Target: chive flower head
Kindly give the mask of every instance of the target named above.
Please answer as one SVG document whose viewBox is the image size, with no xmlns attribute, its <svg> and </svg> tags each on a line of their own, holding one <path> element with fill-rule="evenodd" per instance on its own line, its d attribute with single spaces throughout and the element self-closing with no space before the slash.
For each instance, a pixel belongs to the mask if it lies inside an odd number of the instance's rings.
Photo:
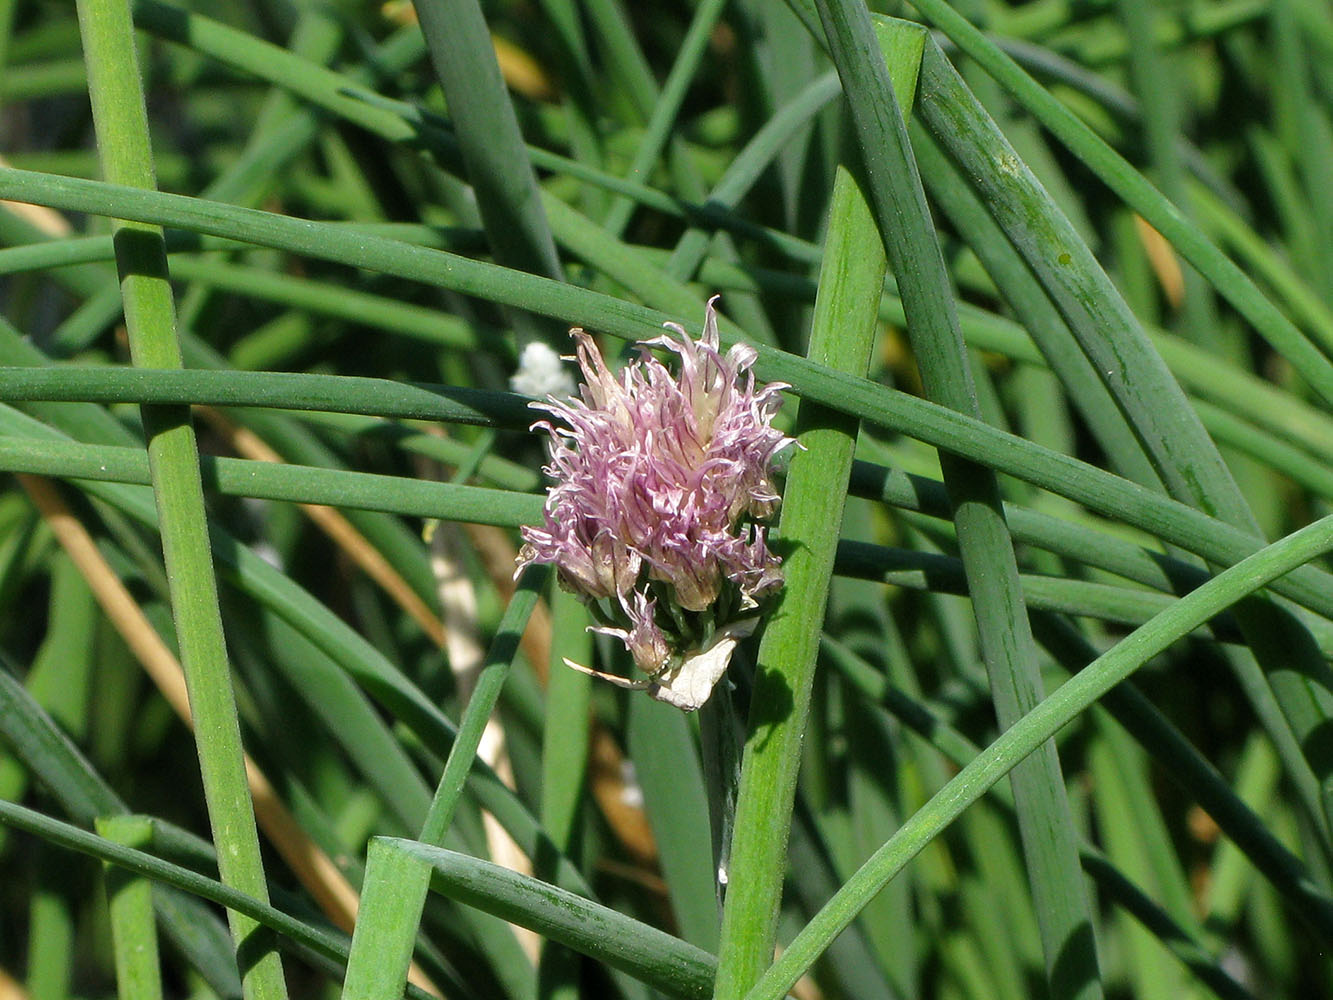
<svg viewBox="0 0 1333 1000">
<path fill-rule="evenodd" d="M 550 464 L 544 470 L 552 478 L 542 526 L 524 526 L 519 569 L 533 562 L 555 564 L 561 584 L 582 597 L 600 623 L 594 630 L 620 638 L 649 680 L 630 684 L 688 710 L 699 707 L 725 668 L 736 643 L 757 625 L 759 603 L 782 585 L 780 561 L 767 547 L 763 522 L 774 516 L 780 500 L 770 475 L 773 458 L 792 440 L 771 426 L 785 383 L 757 386 L 751 370 L 758 353 L 740 342 L 721 353 L 713 298 L 707 305 L 702 335 L 697 341 L 677 324 L 665 324 L 672 333 L 641 343 L 640 356 L 615 374 L 610 370 L 592 338 L 582 329 L 571 330 L 584 380 L 578 398 L 549 397 L 532 405 L 556 418 L 533 425 L 549 435 Z M 661 347 L 677 356 L 678 376 L 653 355 L 650 347 Z"/>
</svg>

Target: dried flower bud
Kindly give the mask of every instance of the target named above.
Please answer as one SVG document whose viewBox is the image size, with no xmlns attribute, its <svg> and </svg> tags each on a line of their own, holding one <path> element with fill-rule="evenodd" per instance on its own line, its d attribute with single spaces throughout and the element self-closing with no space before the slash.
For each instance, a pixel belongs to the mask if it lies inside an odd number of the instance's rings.
<svg viewBox="0 0 1333 1000">
<path fill-rule="evenodd" d="M 574 394 L 575 386 L 572 376 L 566 369 L 561 358 L 551 347 L 539 341 L 534 341 L 527 344 L 520 355 L 518 371 L 509 379 L 510 388 L 515 392 L 542 398 L 553 396 L 564 399 Z"/>
</svg>

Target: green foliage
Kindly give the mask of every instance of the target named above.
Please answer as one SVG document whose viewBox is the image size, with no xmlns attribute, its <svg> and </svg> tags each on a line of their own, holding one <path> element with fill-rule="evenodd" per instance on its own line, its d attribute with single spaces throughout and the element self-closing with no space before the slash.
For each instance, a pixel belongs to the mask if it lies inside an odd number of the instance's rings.
<svg viewBox="0 0 1333 1000">
<path fill-rule="evenodd" d="M 706 0 L 680 9 L 615 1 L 356 5 L 14 0 L 0 9 L 0 510 L 0 967 L 32 996 L 707 998 L 1309 997 L 1333 994 L 1333 574 L 1333 416 L 1333 16 L 1302 0 L 961 3 L 915 0 L 869 16 L 860 0 Z M 780 422 L 805 448 L 782 459 L 786 505 L 771 537 L 789 572 L 767 628 L 741 646 L 711 702 L 695 716 L 569 671 L 563 658 L 622 675 L 629 657 L 540 566 L 512 579 L 519 527 L 541 519 L 544 457 L 528 403 L 507 381 L 531 342 L 566 350 L 571 325 L 623 343 L 655 337 L 667 320 L 696 332 L 711 294 L 722 293 L 721 340 L 755 345 L 758 378 L 790 384 Z"/>
</svg>

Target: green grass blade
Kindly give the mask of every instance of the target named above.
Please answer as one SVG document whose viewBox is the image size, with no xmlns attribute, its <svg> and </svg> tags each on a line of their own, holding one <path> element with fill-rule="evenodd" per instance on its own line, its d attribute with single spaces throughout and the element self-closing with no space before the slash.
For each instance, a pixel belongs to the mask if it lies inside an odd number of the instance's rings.
<svg viewBox="0 0 1333 1000">
<path fill-rule="evenodd" d="M 535 522 L 541 514 L 541 497 L 366 474 L 205 457 L 202 464 L 206 482 L 221 494 L 366 509 L 511 527 Z M 45 439 L 27 442 L 20 438 L 0 439 L 0 468 L 25 473 L 63 476 L 95 482 L 150 484 L 148 468 L 142 451 L 106 446 L 93 447 Z M 1035 608 L 1126 624 L 1140 624 L 1169 604 L 1169 596 L 1091 582 L 1032 574 L 1019 575 L 1026 599 Z M 966 595 L 967 585 L 961 562 L 949 557 L 843 541 L 837 548 L 833 570 L 839 575 L 891 583 L 897 586 Z M 338 707 L 338 686 L 325 681 L 318 685 L 331 730 L 350 737 L 352 706 L 344 699 Z M 1157 574 L 1149 583 L 1169 591 L 1207 579 L 1202 572 L 1182 564 L 1166 579 Z M 1226 642 L 1241 641 L 1234 619 L 1227 615 L 1212 624 L 1213 633 Z M 1115 547 L 1115 539 L 1074 534 L 1078 543 L 1071 551 L 1083 553 L 1091 546 Z M 1333 627 L 1324 625 L 1317 630 L 1320 648 L 1333 651 Z M 385 792 L 407 792 L 401 779 L 380 784 Z M 414 825 L 415 806 L 397 810 L 409 825 Z M 360 751 L 388 763 L 385 753 L 361 746 Z M 1139 568 L 1134 547 L 1126 545 L 1134 569 Z M 1016 535 L 1042 543 L 1044 536 Z M 947 509 L 936 508 L 934 516 L 947 517 Z M 341 715 L 349 722 L 340 727 L 333 722 Z M 906 499 L 903 506 L 917 506 L 915 498 Z M 372 738 L 366 732 L 359 738 L 364 744 Z"/>
<path fill-rule="evenodd" d="M 815 910 L 839 888 L 841 878 L 855 868 L 854 862 L 846 873 L 829 861 L 838 848 L 828 835 L 835 832 L 825 817 L 814 815 L 802 793 L 806 789 L 799 789 L 788 848 L 789 878 L 789 899 L 780 933 L 785 938 L 794 933 L 792 910 L 803 911 Z M 817 972 L 819 979 L 844 995 L 873 1000 L 893 1000 L 894 992 L 878 967 L 862 926 L 854 925 L 830 947 Z M 812 724 L 807 734 L 813 738 L 819 734 Z"/>
<path fill-rule="evenodd" d="M 421 143 L 438 155 L 455 158 L 457 145 L 447 130 L 448 121 L 411 105 L 383 98 L 368 89 L 360 77 L 340 75 L 273 45 L 200 15 L 149 0 L 135 0 L 136 22 L 147 31 L 195 50 L 243 72 L 280 85 L 308 101 L 395 143 Z M 686 184 L 685 201 L 532 145 L 525 151 L 534 166 L 557 171 L 675 217 L 691 216 L 709 224 L 724 225 L 748 233 L 762 232 L 764 237 L 790 249 L 799 244 L 783 234 L 725 214 L 720 214 L 697 202 L 703 193 Z M 641 97 L 645 108 L 653 108 L 656 97 L 650 72 L 630 74 L 646 88 Z M 612 30 L 618 50 L 635 48 L 632 39 Z M 673 172 L 680 181 L 686 170 L 682 157 L 672 156 Z M 24 224 L 11 222 L 0 212 L 0 220 L 22 230 Z M 33 242 L 30 230 L 23 229 L 30 237 L 12 242 Z M 597 21 L 597 27 L 604 30 L 610 22 Z M 636 49 L 632 58 L 642 58 Z M 400 64 L 394 60 L 386 69 Z"/>
<path fill-rule="evenodd" d="M 552 619 L 562 625 L 552 633 L 546 687 L 546 708 L 542 729 L 541 822 L 561 852 L 571 854 L 584 842 L 583 812 L 589 786 L 589 757 L 593 678 L 565 667 L 565 658 L 584 665 L 593 662 L 593 639 L 586 629 L 588 614 L 579 598 L 557 585 L 546 587 Z M 538 1000 L 577 1000 L 579 989 L 579 962 L 573 953 L 548 943 L 541 950 L 538 972 Z M 533 869 L 538 878 L 547 879 L 541 863 Z"/>
<path fill-rule="evenodd" d="M 296 584 L 217 527 L 213 533 L 216 557 L 244 592 L 267 607 L 323 651 L 332 663 L 349 675 L 398 719 L 410 728 L 423 745 L 442 758 L 448 754 L 456 729 L 436 706 L 373 646 Z M 468 784 L 481 806 L 491 811 L 529 857 L 544 851 L 559 857 L 534 820 L 509 789 L 487 768 L 478 764 Z M 112 504 L 141 524 L 156 525 L 151 499 L 142 492 L 108 483 L 89 484 L 88 491 Z M 586 884 L 574 865 L 560 857 L 556 882 L 579 891 L 586 891 Z M 48 442 L 60 439 L 49 430 L 45 432 Z"/>
<path fill-rule="evenodd" d="M 1018 578 L 1024 600 L 1030 609 L 1096 619 L 1119 624 L 1140 625 L 1172 604 L 1174 599 L 1167 595 L 1056 576 L 1021 573 Z M 841 575 L 857 579 L 874 580 L 901 587 L 941 594 L 969 595 L 968 579 L 962 560 L 934 553 L 875 546 L 864 543 L 844 541 L 839 543 L 835 571 Z M 1209 625 L 1213 638 L 1230 643 L 1242 643 L 1243 639 L 1233 615 L 1226 615 Z M 1322 650 L 1333 653 L 1333 628 L 1322 630 Z"/>
<path fill-rule="evenodd" d="M 201 468 L 210 489 L 226 494 L 303 503 L 313 503 L 512 528 L 541 521 L 541 496 L 381 475 L 231 459 L 202 458 Z M 10 471 L 97 481 L 151 485 L 148 463 L 142 450 L 103 445 L 91 446 L 51 440 L 32 441 L 14 436 L 0 440 L 0 465 Z M 0 424 L 8 423 L 0 413 Z"/>
<path fill-rule="evenodd" d="M 104 367 L 59 366 L 40 369 L 24 368 L 0 369 L 0 396 L 9 401 L 40 400 L 74 400 L 94 402 L 136 401 L 144 405 L 179 405 L 183 403 L 224 406 L 273 407 L 296 410 L 314 409 L 524 429 L 534 420 L 528 398 L 511 393 L 449 386 L 420 387 L 379 379 L 286 372 L 250 372 Z"/>
<path fill-rule="evenodd" d="M 256 623 L 265 627 L 283 653 L 272 657 L 269 668 L 284 677 L 323 727 L 342 747 L 353 767 L 360 773 L 386 807 L 386 819 L 390 816 L 405 829 L 414 829 L 424 816 L 430 793 L 417 768 L 361 690 L 346 675 L 336 670 L 325 654 L 298 633 L 293 636 L 291 626 L 266 608 L 260 608 Z"/>
<path fill-rule="evenodd" d="M 109 389 L 98 385 L 93 373 L 66 367 L 53 377 L 31 369 L 0 370 L 0 398 L 36 395 L 78 398 L 88 395 L 109 400 L 167 399 L 177 401 L 200 398 L 180 386 L 208 388 L 207 399 L 293 406 L 318 404 L 337 411 L 398 411 L 398 415 L 447 419 L 460 411 L 431 393 L 393 382 L 273 373 L 234 373 L 195 383 L 198 372 L 152 372 L 108 369 L 108 383 L 123 380 Z M 326 469 L 305 468 L 204 457 L 209 485 L 228 493 L 513 526 L 536 521 L 541 500 L 536 496 Z M 1229 565 L 1255 549 L 1257 543 L 1241 533 L 1188 508 L 1083 465 L 1084 476 L 1067 475 L 1055 481 L 1036 473 L 1036 466 L 1002 461 L 1030 453 L 1041 456 L 1030 444 L 969 421 L 967 432 L 942 434 L 950 422 L 940 420 L 915 428 L 924 440 L 950 447 L 1043 483 L 1210 560 Z M 1104 537 L 1087 537 L 1063 522 L 1011 506 L 1015 536 L 1161 589 L 1172 590 L 1202 579 L 1198 571 L 1164 562 Z M 0 444 L 11 470 L 143 483 L 142 459 L 115 449 L 98 451 L 70 443 L 39 447 L 16 438 Z M 946 517 L 945 497 L 937 484 L 877 467 L 855 464 L 852 491 L 909 509 Z M 1280 591 L 1324 616 L 1333 618 L 1333 600 L 1324 575 L 1307 568 L 1279 586 Z M 261 387 L 301 386 L 303 378 L 320 391 L 278 395 L 242 391 L 253 377 Z M 80 391 L 58 392 L 63 376 L 73 379 Z M 976 438 L 996 440 L 994 452 L 978 447 Z M 1055 465 L 1076 466 L 1072 461 L 1044 453 Z M 30 392 L 29 380 L 44 389 Z M 894 397 L 912 407 L 909 396 Z M 925 412 L 945 415 L 927 406 Z"/>
<path fill-rule="evenodd" d="M 108 864 L 106 868 L 107 891 L 116 961 L 116 977 L 119 996 L 161 1000 L 163 992 L 153 908 L 151 883 Z M 115 816 L 98 819 L 95 829 L 100 836 L 127 847 L 142 848 L 150 845 L 152 826 L 148 818 L 136 816 Z"/>
<path fill-rule="evenodd" d="M 0 732 L 32 775 L 38 778 L 67 812 L 79 822 L 91 825 L 97 817 L 128 813 L 128 808 L 100 777 L 74 744 L 9 671 L 10 664 L 5 663 L 6 670 L 0 670 L 0 705 L 4 710 L 0 715 Z"/>
<path fill-rule="evenodd" d="M 1114 866 L 1098 849 L 1085 841 L 1080 848 L 1081 863 L 1100 890 L 1143 924 L 1185 966 L 1220 996 L 1233 1000 L 1253 1000 L 1253 995 L 1234 979 L 1209 952 L 1192 918 L 1181 924 Z M 857 689 L 891 713 L 933 750 L 961 769 L 980 753 L 975 744 L 927 705 L 889 683 L 879 671 L 837 640 L 825 634 L 821 639 L 821 657 L 841 672 Z M 990 794 L 1010 807 L 1013 797 L 1002 781 L 991 787 Z M 1214 778 L 1222 795 L 1233 795 L 1221 777 Z M 1251 817 L 1252 829 L 1261 829 L 1263 824 L 1257 817 Z M 1124 684 L 1112 694 L 1128 689 Z"/>
<path fill-rule="evenodd" d="M 335 317 L 349 323 L 376 327 L 428 343 L 459 350 L 486 350 L 508 354 L 509 347 L 502 339 L 485 337 L 472 325 L 437 310 L 350 288 L 302 279 L 289 274 L 277 274 L 258 268 L 243 267 L 215 261 L 173 255 L 171 262 L 173 276 L 216 291 L 227 291 L 304 310 L 314 314 Z"/>
<path fill-rule="evenodd" d="M 1090 771 L 1096 783 L 1091 801 L 1100 841 L 1104 846 L 1109 860 L 1137 883 L 1153 890 L 1176 919 L 1193 922 L 1192 904 L 1183 877 L 1169 850 L 1170 842 L 1147 784 L 1147 758 L 1134 746 L 1127 736 L 1094 713 L 1094 737 L 1090 755 Z M 1144 995 L 1163 988 L 1173 995 L 1181 995 L 1185 987 L 1182 975 L 1146 929 L 1125 925 L 1122 929 L 1127 952 L 1125 977 L 1136 994 Z M 1175 906 L 1183 896 L 1185 907 Z"/>
<path fill-rule="evenodd" d="M 1112 469 L 1135 481 L 1156 489 L 1159 481 L 1138 442 L 1126 429 L 1123 418 L 1089 360 L 1070 339 L 1059 314 L 957 167 L 944 156 L 928 132 L 920 128 L 914 130 L 914 150 L 928 188 L 971 248 L 976 253 L 1051 368 L 1057 374 L 1070 401 L 1079 410 L 1107 455 Z"/>
<path fill-rule="evenodd" d="M 1213 229 L 1224 244 L 1283 301 L 1294 316 L 1323 343 L 1333 344 L 1333 308 L 1316 293 L 1278 252 L 1267 244 L 1225 201 L 1200 183 L 1191 188 L 1193 200 L 1201 219 Z"/>
<path fill-rule="evenodd" d="M 711 952 L 718 948 L 719 910 L 713 850 L 710 841 L 710 810 L 706 787 L 707 762 L 700 768 L 700 751 L 689 720 L 676 708 L 647 698 L 633 699 L 628 707 L 627 748 L 644 796 L 644 808 L 658 847 L 659 861 L 682 938 Z M 701 716 L 701 739 L 708 740 L 710 735 Z M 730 725 L 735 711 L 727 712 L 727 721 Z M 711 700 L 702 712 L 716 708 Z"/>
<path fill-rule="evenodd" d="M 0 800 L 0 823 L 34 835 L 52 844 L 114 864 L 128 871 L 180 889 L 232 911 L 245 914 L 256 924 L 268 928 L 292 942 L 304 956 L 322 958 L 338 968 L 345 962 L 348 948 L 347 938 L 298 919 L 215 880 L 147 853 L 123 846 L 16 804 Z M 410 986 L 407 994 L 414 1000 L 426 1000 L 430 995 Z"/>
<path fill-rule="evenodd" d="M 482 11 L 475 0 L 415 0 L 415 6 L 435 71 L 443 89 L 469 179 L 476 192 L 478 209 L 497 260 L 510 267 L 556 278 L 561 276 L 560 262 L 543 214 L 536 179 L 526 154 L 517 119 L 502 78 Z"/>
<path fill-rule="evenodd" d="M 472 770 L 486 723 L 490 718 L 518 650 L 518 643 L 550 574 L 542 568 L 525 571 L 507 608 L 477 680 L 476 687 L 464 712 L 455 741 L 446 762 L 434 800 L 419 837 L 421 843 L 439 845 L 452 819 L 468 773 Z"/>
<path fill-rule="evenodd" d="M 690 25 L 680 44 L 670 72 L 660 91 L 652 102 L 652 109 L 629 168 L 624 175 L 631 179 L 650 175 L 664 150 L 671 142 L 688 88 L 698 71 L 715 24 L 726 6 L 726 0 L 705 0 L 695 8 Z M 621 197 L 614 203 L 604 222 L 604 227 L 616 237 L 622 234 L 636 207 L 633 201 Z"/>
<path fill-rule="evenodd" d="M 1179 78 L 1179 69 L 1167 59 L 1153 31 L 1160 19 L 1154 6 L 1131 0 L 1117 0 L 1116 11 L 1128 41 L 1127 61 L 1130 78 L 1141 112 L 1143 141 L 1149 166 L 1149 175 L 1166 198 L 1179 207 L 1187 219 L 1193 214 L 1186 178 L 1186 167 L 1179 140 L 1186 111 L 1184 89 Z M 1183 298 L 1179 305 L 1180 328 L 1191 341 L 1202 346 L 1218 348 L 1219 353 L 1232 354 L 1238 345 L 1219 324 L 1209 287 L 1196 271 L 1189 269 L 1183 276 Z"/>
<path fill-rule="evenodd" d="M 858 422 L 805 401 L 797 418 L 798 439 L 805 450 L 792 459 L 784 492 L 783 512 L 773 544 L 784 554 L 786 585 L 761 643 L 736 808 L 720 948 L 721 961 L 714 996 L 720 999 L 742 996 L 771 960 L 775 943 L 789 824 L 810 697 L 818 642 Z M 841 169 L 835 182 L 824 261 L 810 338 L 809 360 L 859 376 L 867 367 L 874 334 L 875 302 L 883 277 L 885 260 L 865 197 L 850 172 Z M 904 32 L 895 37 L 891 65 L 904 94 L 913 94 L 921 39 Z M 884 59 L 875 45 L 874 59 Z"/>
<path fill-rule="evenodd" d="M 218 850 L 221 874 L 226 883 L 266 901 L 267 887 L 243 761 L 239 729 L 205 519 L 196 443 L 187 410 L 145 408 L 143 413 L 179 646 L 195 721 L 201 773 Z M 155 187 L 147 122 L 129 8 L 114 0 L 83 0 L 78 8 L 103 171 L 109 181 L 145 188 Z M 135 364 L 147 367 L 181 367 L 181 360 L 162 232 L 146 224 L 119 222 L 114 231 L 130 348 Z M 242 978 L 248 996 L 263 1000 L 282 1000 L 287 994 L 278 955 L 258 956 Z M 256 928 L 253 922 L 240 913 L 228 915 L 238 948 Z"/>
<path fill-rule="evenodd" d="M 923 60 L 922 120 L 977 187 L 989 210 L 1068 322 L 1068 330 L 1100 376 L 1173 495 L 1199 505 L 1253 531 L 1254 522 L 1213 445 L 1189 407 L 1176 381 L 1149 342 L 1142 328 L 1073 227 L 1041 187 L 937 47 L 928 47 Z"/>
<path fill-rule="evenodd" d="M 1298 566 L 1333 549 L 1333 518 L 1325 518 L 1287 537 L 1224 572 L 1113 647 L 1050 696 L 1008 730 L 903 825 L 818 914 L 749 995 L 749 1000 L 779 1000 L 835 935 L 851 921 L 861 906 L 964 810 L 1014 766 L 1140 666 L 1194 627 Z M 1305 915 L 1328 932 L 1333 929 L 1333 905 L 1326 901 L 1311 905 Z"/>
<path fill-rule="evenodd" d="M 1069 324 L 1068 328 L 1105 383 L 1171 494 L 1255 534 L 1259 525 L 1230 472 L 1177 383 L 1126 304 L 1070 224 L 1037 183 L 937 47 L 928 47 L 923 60 L 923 119 L 984 195 L 990 210 Z M 1307 808 L 1327 839 L 1333 804 L 1333 766 L 1309 739 L 1333 711 L 1333 675 L 1298 621 L 1261 598 L 1243 603 L 1236 611 L 1254 654 L 1229 660 L 1243 689 L 1282 753 L 1285 764 L 1304 794 Z"/>
<path fill-rule="evenodd" d="M 299 220 L 242 209 L 200 204 L 187 198 L 0 168 L 0 195 L 78 211 L 111 211 L 105 197 L 115 197 L 115 211 L 170 225 L 234 237 L 240 232 L 257 241 L 313 256 L 382 267 L 386 272 L 485 295 L 494 300 L 573 320 L 589 328 L 630 340 L 654 336 L 667 316 L 582 289 L 472 261 L 372 237 L 359 237 Z M 1230 563 L 1259 546 L 1258 538 L 1082 463 L 925 401 L 760 345 L 757 372 L 762 379 L 788 381 L 799 395 L 977 461 L 1115 517 L 1216 562 Z M 471 283 L 483 274 L 484 291 Z M 724 328 L 724 344 L 732 340 Z"/>
<path fill-rule="evenodd" d="M 739 787 L 721 939 L 717 998 L 741 996 L 771 959 L 786 852 L 786 837 L 775 836 L 774 821 L 790 813 L 813 672 L 814 645 L 832 571 L 833 544 L 837 536 L 856 429 L 856 421 L 803 403 L 797 422 L 797 439 L 807 449 L 794 458 L 789 468 L 782 517 L 771 545 L 784 554 L 785 587 L 779 604 L 764 632 L 750 714 L 750 728 Z M 826 266 L 811 332 L 811 357 L 852 372 L 867 363 L 874 316 L 866 311 L 867 292 L 882 281 L 882 257 L 865 249 L 875 230 L 853 178 L 844 172 L 836 186 L 831 212 Z"/>
<path fill-rule="evenodd" d="M 61 874 L 50 865 L 40 863 L 53 854 L 44 844 L 38 855 L 39 874 L 28 908 L 27 985 L 34 1000 L 56 1000 L 69 995 L 72 987 L 76 929 L 74 914 L 61 884 Z"/>
<path fill-rule="evenodd" d="M 1281 843 L 1261 818 L 1240 797 L 1229 783 L 1132 683 L 1115 687 L 1102 698 L 1105 708 L 1157 761 L 1170 762 L 1166 772 L 1185 793 L 1196 799 L 1252 863 L 1280 893 L 1289 898 L 1298 913 L 1312 904 L 1318 913 L 1326 904 L 1320 900 L 1327 898 L 1327 879 L 1315 876 L 1316 869 L 1303 862 Z M 1039 615 L 1033 621 L 1044 646 L 1072 675 L 1097 656 L 1097 650 L 1066 622 L 1054 616 Z"/>
<path fill-rule="evenodd" d="M 976 392 L 966 360 L 951 289 L 901 114 L 895 113 L 893 87 L 875 50 L 870 19 L 856 4 L 819 0 L 817 6 L 858 132 L 868 179 L 868 193 L 902 297 L 914 351 L 928 398 L 957 411 L 980 416 Z M 999 724 L 1005 729 L 1038 704 L 1044 693 L 996 478 L 991 470 L 941 454 L 940 463 L 954 508 L 954 521 Z M 1012 772 L 1031 888 L 1042 937 L 1049 984 L 1053 998 L 1098 998 L 1101 994 L 1094 925 L 1077 857 L 1075 838 L 1058 757 L 1052 743 Z"/>
<path fill-rule="evenodd" d="M 434 870 L 433 888 L 447 896 L 536 931 L 546 937 L 617 968 L 673 997 L 707 998 L 712 984 L 715 960 L 708 953 L 610 909 L 556 887 L 478 859 L 411 841 L 388 841 L 403 852 L 427 862 Z"/>
<path fill-rule="evenodd" d="M 1333 365 L 1297 328 L 1257 290 L 1253 282 L 1194 227 L 1178 210 L 1084 124 L 944 0 L 913 0 L 913 5 L 991 75 L 1071 151 L 1175 246 L 1224 298 L 1231 303 L 1278 352 L 1292 362 L 1327 401 L 1333 398 Z"/>
<path fill-rule="evenodd" d="M 724 176 L 709 193 L 706 204 L 712 209 L 721 208 L 734 209 L 798 131 L 816 114 L 838 95 L 842 87 L 835 74 L 827 74 L 812 82 L 776 113 L 754 136 L 728 167 Z M 665 268 L 673 277 L 683 280 L 693 277 L 707 250 L 712 238 L 711 233 L 699 228 L 690 228 L 678 241 Z"/>
<path fill-rule="evenodd" d="M 369 845 L 365 880 L 362 886 L 362 899 L 350 948 L 342 994 L 348 1000 L 394 1000 L 402 996 L 429 886 L 430 868 L 424 861 L 395 848 L 392 842 L 376 837 Z"/>
<path fill-rule="evenodd" d="M 0 669 L 0 738 L 10 746 L 23 765 L 51 791 L 66 813 L 78 822 L 90 825 L 100 817 L 128 814 L 129 810 L 67 737 L 6 669 Z M 216 993 L 226 998 L 241 997 L 241 984 L 228 930 L 221 920 L 189 898 L 173 891 L 154 894 L 154 904 L 164 929 Z M 215 868 L 215 858 L 207 854 L 199 863 Z"/>
</svg>

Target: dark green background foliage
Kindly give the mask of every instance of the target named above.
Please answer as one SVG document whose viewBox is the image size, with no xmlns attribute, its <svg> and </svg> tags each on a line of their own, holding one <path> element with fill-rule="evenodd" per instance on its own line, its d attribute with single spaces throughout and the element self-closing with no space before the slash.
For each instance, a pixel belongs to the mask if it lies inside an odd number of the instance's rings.
<svg viewBox="0 0 1333 1000">
<path fill-rule="evenodd" d="M 912 0 L 758 0 L 173 4 L 158 0 L 0 1 L 0 997 L 614 997 L 1054 999 L 1333 996 L 1333 520 L 1333 8 L 1324 0 Z M 755 344 L 759 379 L 790 384 L 777 424 L 803 443 L 780 461 L 785 508 L 771 528 L 788 583 L 706 707 L 694 716 L 566 669 L 562 659 L 632 673 L 620 644 L 585 632 L 589 611 L 539 567 L 511 579 L 520 526 L 541 519 L 544 449 L 508 379 L 533 341 L 567 352 L 571 325 L 594 331 L 611 359 L 673 320 L 695 333 L 710 295 L 721 293 L 722 341 Z"/>
</svg>

